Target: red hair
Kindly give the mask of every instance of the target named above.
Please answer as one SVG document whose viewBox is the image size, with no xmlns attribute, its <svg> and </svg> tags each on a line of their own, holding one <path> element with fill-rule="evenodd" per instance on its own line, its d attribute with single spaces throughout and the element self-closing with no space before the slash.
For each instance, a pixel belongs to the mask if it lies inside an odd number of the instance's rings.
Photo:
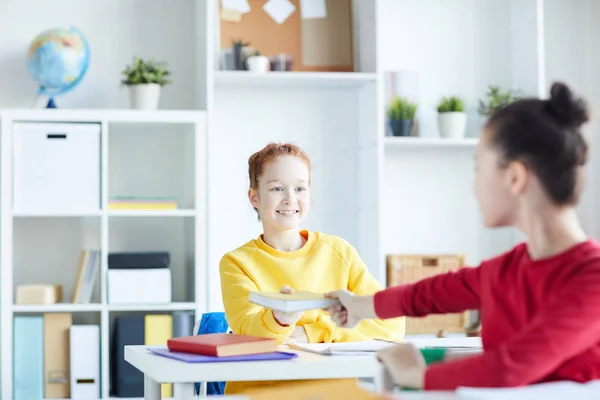
<svg viewBox="0 0 600 400">
<path fill-rule="evenodd" d="M 310 173 L 311 164 L 307 154 L 302 149 L 295 145 L 288 143 L 276 143 L 272 142 L 259 151 L 251 155 L 248 161 L 248 169 L 250 184 L 250 188 L 254 189 L 258 189 L 258 182 L 264 171 L 264 165 L 280 156 L 292 156 L 300 158 L 307 166 Z"/>
</svg>

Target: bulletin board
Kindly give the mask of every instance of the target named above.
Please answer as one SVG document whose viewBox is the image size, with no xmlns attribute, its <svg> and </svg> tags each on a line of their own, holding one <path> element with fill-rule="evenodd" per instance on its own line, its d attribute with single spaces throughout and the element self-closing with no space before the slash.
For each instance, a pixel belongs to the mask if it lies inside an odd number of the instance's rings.
<svg viewBox="0 0 600 400">
<path fill-rule="evenodd" d="M 220 1 L 220 43 L 221 49 L 231 48 L 233 41 L 241 40 L 267 57 L 282 53 L 289 55 L 293 58 L 292 71 L 299 71 L 354 72 L 353 34 L 351 0 L 325 0 L 327 13 L 324 18 L 308 19 L 302 19 L 300 0 L 289 0 L 295 7 L 294 11 L 282 24 L 278 24 L 269 14 L 264 11 L 263 7 L 269 0 L 247 0 L 251 10 L 232 18 L 231 11 L 223 9 Z"/>
</svg>

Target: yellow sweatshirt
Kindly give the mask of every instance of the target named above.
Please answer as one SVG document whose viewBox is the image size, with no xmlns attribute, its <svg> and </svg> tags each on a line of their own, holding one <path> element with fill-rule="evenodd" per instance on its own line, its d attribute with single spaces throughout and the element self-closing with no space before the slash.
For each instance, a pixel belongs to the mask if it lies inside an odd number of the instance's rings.
<svg viewBox="0 0 600 400">
<path fill-rule="evenodd" d="M 284 343 L 290 336 L 295 326 L 281 326 L 274 318 L 272 311 L 250 303 L 248 298 L 250 291 L 277 292 L 286 284 L 297 291 L 309 291 L 323 293 L 346 288 L 358 295 L 374 294 L 382 288 L 370 273 L 356 251 L 349 243 L 338 237 L 317 232 L 300 232 L 308 240 L 301 249 L 291 252 L 278 251 L 265 243 L 261 236 L 224 255 L 220 263 L 220 271 L 222 295 L 227 321 L 234 333 L 276 338 L 279 343 Z M 310 343 L 323 343 L 367 340 L 375 338 L 390 340 L 402 340 L 405 330 L 405 318 L 398 318 L 386 320 L 365 320 L 352 329 L 338 328 L 325 310 L 306 311 L 296 325 L 304 327 Z M 241 393 L 244 388 L 276 384 L 271 382 L 231 382 L 226 385 L 226 394 Z"/>
</svg>

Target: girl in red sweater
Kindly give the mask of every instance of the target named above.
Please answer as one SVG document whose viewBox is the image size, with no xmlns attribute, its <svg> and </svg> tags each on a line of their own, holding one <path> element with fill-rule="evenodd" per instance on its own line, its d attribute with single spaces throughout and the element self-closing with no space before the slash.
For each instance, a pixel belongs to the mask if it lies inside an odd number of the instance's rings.
<svg viewBox="0 0 600 400">
<path fill-rule="evenodd" d="M 477 387 L 512 387 L 557 380 L 584 382 L 600 378 L 600 245 L 585 235 L 575 211 L 584 181 L 583 171 L 588 149 L 579 127 L 589 119 L 586 104 L 573 96 L 569 88 L 559 82 L 551 86 L 550 99 L 522 99 L 494 112 L 485 125 L 476 151 L 475 164 L 475 191 L 485 225 L 489 227 L 514 226 L 527 235 L 527 241 L 496 257 L 482 262 L 479 266 L 429 278 L 416 283 L 387 288 L 372 296 L 355 296 L 345 291 L 332 292 L 330 296 L 340 298 L 342 305 L 329 310 L 333 320 L 341 327 L 352 327 L 361 319 L 453 313 L 476 309 L 481 310 L 483 352 L 476 355 L 426 365 L 420 352 L 408 343 L 383 350 L 378 356 L 398 385 L 417 389 L 436 390 L 453 390 L 460 386 Z"/>
</svg>

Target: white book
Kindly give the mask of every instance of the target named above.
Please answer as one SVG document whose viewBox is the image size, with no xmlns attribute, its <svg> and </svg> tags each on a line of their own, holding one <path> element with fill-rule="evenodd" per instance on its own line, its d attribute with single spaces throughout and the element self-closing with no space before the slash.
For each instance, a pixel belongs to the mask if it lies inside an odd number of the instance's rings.
<svg viewBox="0 0 600 400">
<path fill-rule="evenodd" d="M 251 302 L 269 309 L 284 312 L 297 312 L 318 309 L 325 309 L 332 306 L 340 304 L 339 300 L 335 299 L 328 299 L 322 294 L 303 291 L 288 294 L 268 292 L 251 292 L 249 300 Z"/>
</svg>

